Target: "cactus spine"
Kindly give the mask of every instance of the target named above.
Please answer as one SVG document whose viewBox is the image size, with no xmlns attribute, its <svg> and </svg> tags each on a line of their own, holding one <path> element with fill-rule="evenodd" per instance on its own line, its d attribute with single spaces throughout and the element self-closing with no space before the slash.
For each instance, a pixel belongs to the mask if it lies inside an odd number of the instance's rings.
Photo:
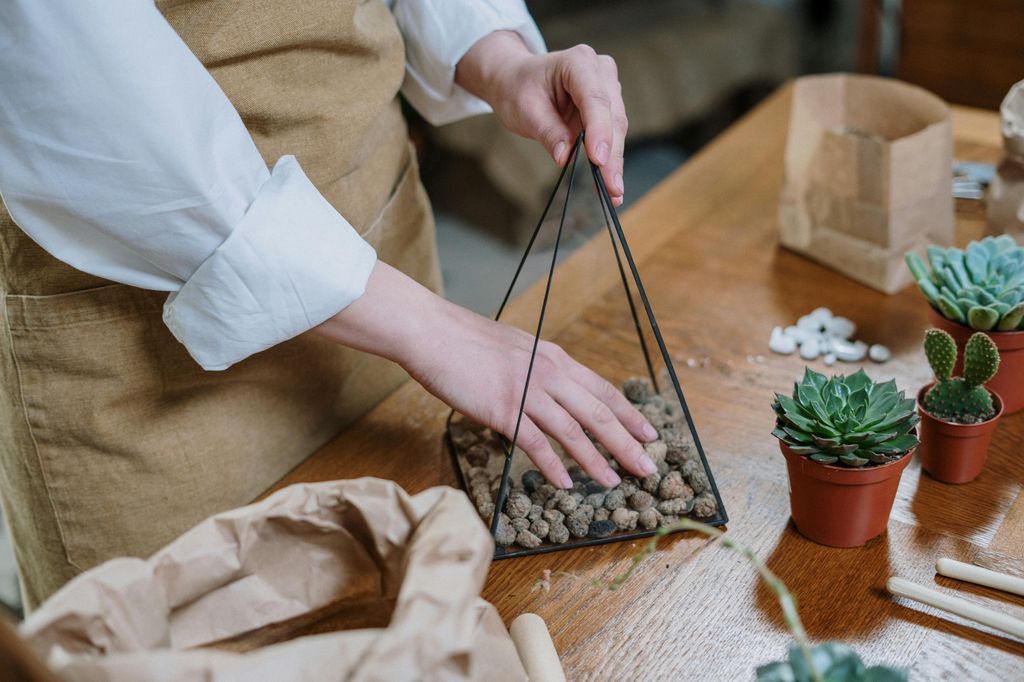
<svg viewBox="0 0 1024 682">
<path fill-rule="evenodd" d="M 983 422 L 993 417 L 995 412 L 991 393 L 981 385 L 994 377 L 999 365 L 999 352 L 993 341 L 986 335 L 980 332 L 972 335 L 965 346 L 964 355 L 964 377 L 953 377 L 952 373 L 957 356 L 957 348 L 954 340 L 946 331 L 931 329 L 926 332 L 924 346 L 926 356 L 938 382 L 925 394 L 924 406 L 933 416 L 950 422 L 968 424 Z"/>
</svg>

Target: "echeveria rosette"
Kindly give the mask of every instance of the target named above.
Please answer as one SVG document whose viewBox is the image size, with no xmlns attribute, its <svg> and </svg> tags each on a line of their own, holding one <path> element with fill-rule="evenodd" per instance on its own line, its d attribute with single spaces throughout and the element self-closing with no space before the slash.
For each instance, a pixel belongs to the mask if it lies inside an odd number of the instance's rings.
<svg viewBox="0 0 1024 682">
<path fill-rule="evenodd" d="M 971 242 L 965 250 L 954 248 L 945 249 L 932 245 L 927 248 L 929 266 L 915 253 L 906 253 L 906 261 L 919 287 L 932 306 L 948 319 L 981 331 L 1007 331 L 1024 330 L 1024 247 L 1018 246 L 1010 235 L 1003 235 L 996 237 L 987 237 L 977 242 Z"/>
<path fill-rule="evenodd" d="M 899 459 L 919 444 L 914 429 L 919 420 L 915 400 L 906 398 L 903 391 L 898 390 L 894 380 L 876 384 L 862 369 L 849 376 L 838 375 L 829 378 L 808 368 L 801 382 L 795 383 L 792 397 L 777 393 L 773 408 L 777 416 L 776 428 L 771 432 L 795 453 L 823 464 L 837 464 L 850 467 L 860 467 L 873 464 L 885 464 Z"/>
<path fill-rule="evenodd" d="M 884 666 L 866 666 L 854 650 L 845 644 L 837 642 L 828 642 L 814 646 L 810 651 L 816 670 L 812 673 L 796 643 L 790 646 L 789 656 L 787 660 L 758 667 L 756 671 L 756 682 L 813 682 L 817 680 L 825 680 L 829 682 L 905 682 L 909 679 L 907 669 Z"/>
</svg>

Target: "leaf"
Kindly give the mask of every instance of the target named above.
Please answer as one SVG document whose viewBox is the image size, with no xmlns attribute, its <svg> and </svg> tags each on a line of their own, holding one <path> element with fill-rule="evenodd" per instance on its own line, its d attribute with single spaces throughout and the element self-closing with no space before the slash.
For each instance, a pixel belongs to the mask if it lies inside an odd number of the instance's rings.
<svg viewBox="0 0 1024 682">
<path fill-rule="evenodd" d="M 990 330 L 995 326 L 1000 316 L 997 310 L 985 305 L 971 307 L 967 313 L 967 323 L 974 329 L 985 331 Z"/>
<path fill-rule="evenodd" d="M 877 445 L 872 448 L 873 452 L 884 454 L 899 454 L 904 453 L 917 446 L 919 442 L 917 437 L 909 434 L 904 434 L 883 443 Z"/>
<path fill-rule="evenodd" d="M 809 455 L 810 459 L 816 462 L 824 464 L 833 464 L 838 461 L 838 457 L 833 455 L 829 455 L 821 453 Z"/>
<path fill-rule="evenodd" d="M 862 368 L 856 372 L 848 376 L 844 382 L 847 388 L 850 389 L 851 393 L 860 390 L 866 390 L 874 383 Z"/>
<path fill-rule="evenodd" d="M 861 457 L 853 453 L 849 453 L 841 456 L 839 458 L 842 463 L 848 466 L 855 467 L 861 467 L 869 462 L 868 458 Z"/>
<path fill-rule="evenodd" d="M 805 432 L 794 429 L 784 425 L 781 428 L 791 439 L 797 442 L 806 444 L 814 442 L 812 435 Z"/>
</svg>

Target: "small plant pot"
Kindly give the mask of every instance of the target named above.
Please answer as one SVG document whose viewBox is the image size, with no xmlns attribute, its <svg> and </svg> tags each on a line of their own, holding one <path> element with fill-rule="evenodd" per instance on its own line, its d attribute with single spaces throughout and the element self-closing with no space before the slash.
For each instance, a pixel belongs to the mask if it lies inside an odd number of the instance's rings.
<svg viewBox="0 0 1024 682">
<path fill-rule="evenodd" d="M 791 515 L 800 534 L 819 544 L 845 548 L 861 546 L 885 531 L 902 472 L 910 462 L 913 450 L 896 461 L 879 466 L 852 468 L 820 464 L 794 452 L 786 444 L 779 442 L 787 463 L 790 485 Z"/>
<path fill-rule="evenodd" d="M 986 331 L 985 334 L 991 338 L 999 350 L 1000 364 L 997 373 L 985 386 L 1001 397 L 1005 414 L 1011 414 L 1024 408 L 1024 335 L 1024 331 Z M 929 305 L 928 312 L 929 320 L 932 325 L 947 332 L 954 338 L 958 348 L 958 356 L 954 371 L 954 375 L 962 375 L 963 367 L 963 352 L 966 342 L 976 330 L 964 325 L 951 321 Z"/>
<path fill-rule="evenodd" d="M 917 396 L 918 410 L 921 417 L 919 449 L 922 467 L 930 476 L 943 483 L 960 484 L 972 482 L 983 469 L 992 436 L 1004 411 L 1004 404 L 999 394 L 989 388 L 996 411 L 995 416 L 984 422 L 976 424 L 958 424 L 935 418 L 923 408 L 925 393 L 933 386 L 934 382 L 922 387 Z"/>
</svg>

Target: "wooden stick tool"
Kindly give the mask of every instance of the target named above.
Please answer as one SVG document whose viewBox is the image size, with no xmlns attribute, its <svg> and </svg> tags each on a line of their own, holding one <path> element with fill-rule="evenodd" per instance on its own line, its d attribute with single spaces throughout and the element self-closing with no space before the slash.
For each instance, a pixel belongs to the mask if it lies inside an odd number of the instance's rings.
<svg viewBox="0 0 1024 682">
<path fill-rule="evenodd" d="M 1024 596 L 1024 579 L 1016 576 L 995 571 L 944 557 L 937 560 L 936 565 L 936 570 L 940 575 L 1007 592 L 1018 595 Z"/>
<path fill-rule="evenodd" d="M 899 577 L 891 577 L 887 583 L 887 589 L 891 594 L 904 597 L 931 606 L 996 629 L 1024 640 L 1024 621 L 967 600 L 946 594 L 935 589 L 921 585 Z"/>
</svg>

